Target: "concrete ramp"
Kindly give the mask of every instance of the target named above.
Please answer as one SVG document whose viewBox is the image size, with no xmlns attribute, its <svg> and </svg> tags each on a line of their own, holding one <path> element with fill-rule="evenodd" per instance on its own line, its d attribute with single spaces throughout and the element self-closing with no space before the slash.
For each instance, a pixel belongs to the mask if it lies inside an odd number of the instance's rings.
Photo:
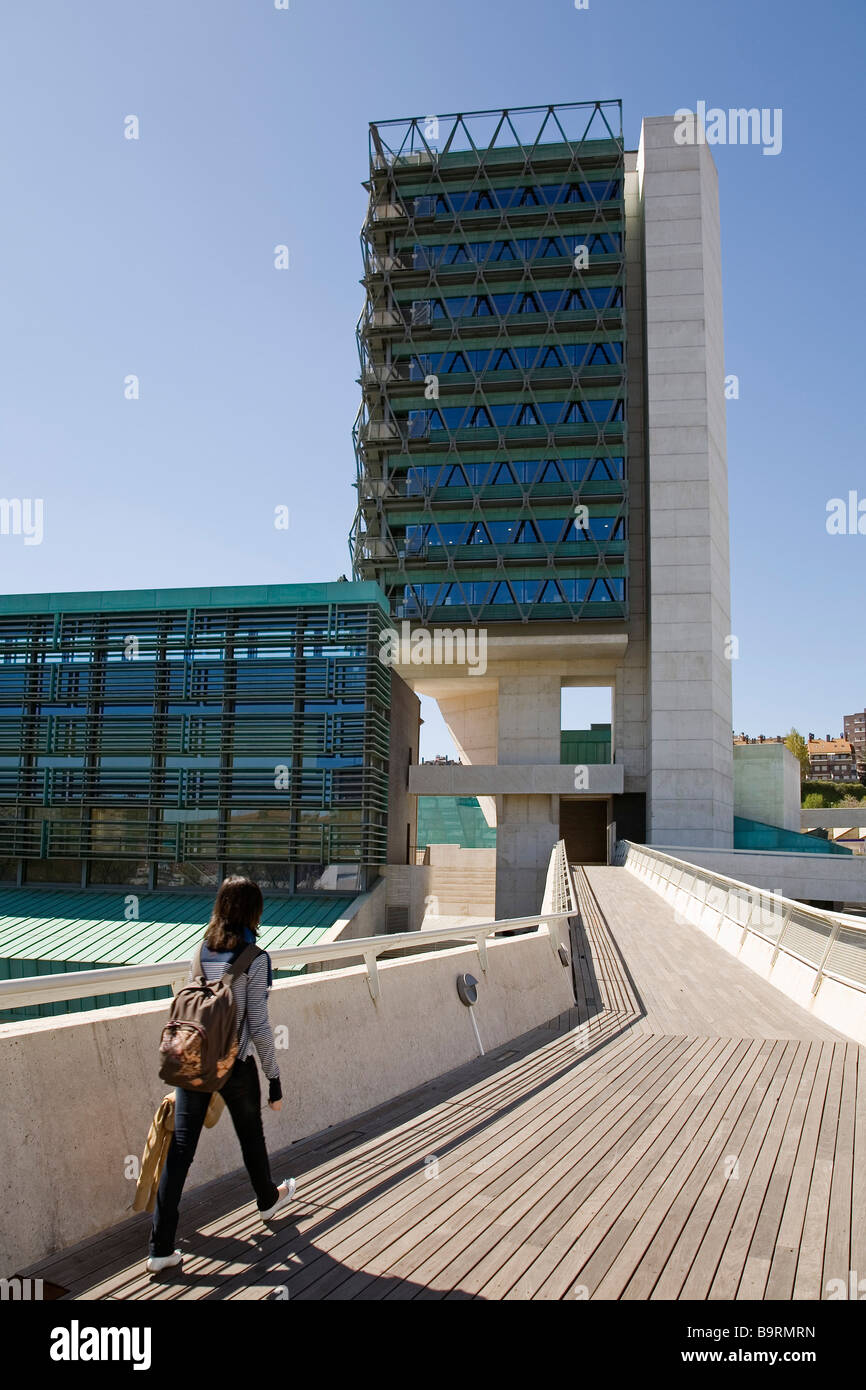
<svg viewBox="0 0 866 1390">
<path fill-rule="evenodd" d="M 582 914 L 589 920 L 600 917 L 608 927 L 603 939 L 614 941 L 623 969 L 640 999 L 641 1013 L 656 1032 L 732 1037 L 847 1039 L 787 998 L 779 989 L 761 978 L 690 923 L 678 922 L 673 908 L 646 884 L 619 867 L 589 867 L 574 870 Z M 601 953 L 601 942 L 594 949 Z"/>
</svg>

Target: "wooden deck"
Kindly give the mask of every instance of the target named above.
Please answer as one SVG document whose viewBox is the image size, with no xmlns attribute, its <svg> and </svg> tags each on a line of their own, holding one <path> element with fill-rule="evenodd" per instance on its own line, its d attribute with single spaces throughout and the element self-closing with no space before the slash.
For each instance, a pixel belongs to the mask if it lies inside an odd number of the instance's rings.
<svg viewBox="0 0 866 1390">
<path fill-rule="evenodd" d="M 274 1159 L 274 1175 L 297 1174 L 299 1198 L 288 1216 L 269 1231 L 258 1222 L 243 1171 L 189 1194 L 182 1206 L 179 1237 L 186 1254 L 183 1271 L 153 1278 L 143 1268 L 149 1218 L 139 1217 L 26 1271 L 66 1288 L 71 1299 L 670 1299 L 821 1299 L 829 1281 L 866 1268 L 866 1053 L 812 1018 L 692 927 L 677 925 L 667 904 L 622 868 L 592 868 L 578 872 L 581 918 L 573 939 L 578 1003 L 569 1014 L 477 1061 L 352 1122 L 288 1149 Z"/>
</svg>

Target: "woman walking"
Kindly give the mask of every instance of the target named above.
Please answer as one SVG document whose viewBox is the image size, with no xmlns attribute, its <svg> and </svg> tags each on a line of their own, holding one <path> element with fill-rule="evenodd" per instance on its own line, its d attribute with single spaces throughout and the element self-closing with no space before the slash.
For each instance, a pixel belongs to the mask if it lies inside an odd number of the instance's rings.
<svg viewBox="0 0 866 1390">
<path fill-rule="evenodd" d="M 292 1177 L 275 1186 L 271 1175 L 261 1118 L 261 1094 L 254 1047 L 269 1083 L 268 1106 L 276 1112 L 282 1108 L 282 1094 L 267 1001 L 272 975 L 270 958 L 263 950 L 231 984 L 236 1010 L 238 1045 L 236 1061 L 220 1090 L 234 1125 L 262 1220 L 270 1220 L 292 1201 L 297 1183 Z M 180 1199 L 213 1092 L 176 1088 L 174 1132 L 158 1190 L 146 1269 L 153 1273 L 182 1264 L 182 1251 L 174 1249 Z M 256 938 L 263 909 L 262 891 L 254 881 L 240 877 L 229 877 L 221 884 L 200 952 L 201 972 L 209 982 L 218 980 Z"/>
</svg>

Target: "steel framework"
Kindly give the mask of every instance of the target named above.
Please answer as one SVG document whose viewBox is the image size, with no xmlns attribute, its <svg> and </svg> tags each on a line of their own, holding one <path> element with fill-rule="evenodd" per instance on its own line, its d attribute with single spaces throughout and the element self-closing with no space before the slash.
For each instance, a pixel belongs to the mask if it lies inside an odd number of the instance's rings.
<svg viewBox="0 0 866 1390">
<path fill-rule="evenodd" d="M 627 546 L 624 160 L 620 103 L 615 101 L 421 118 L 370 126 L 369 207 L 362 233 L 366 300 L 357 331 L 363 397 L 354 432 L 359 499 L 350 545 L 355 573 L 381 583 L 397 616 L 429 621 L 621 619 L 627 615 Z"/>
</svg>

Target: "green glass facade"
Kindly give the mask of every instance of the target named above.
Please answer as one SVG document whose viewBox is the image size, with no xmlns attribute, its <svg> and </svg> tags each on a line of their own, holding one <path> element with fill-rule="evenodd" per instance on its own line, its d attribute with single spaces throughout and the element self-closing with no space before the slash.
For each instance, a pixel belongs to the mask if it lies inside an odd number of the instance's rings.
<svg viewBox="0 0 866 1390">
<path fill-rule="evenodd" d="M 422 850 L 430 844 L 455 844 L 463 848 L 496 848 L 496 829 L 487 824 L 476 797 L 420 796 L 417 802 L 417 849 Z"/>
<path fill-rule="evenodd" d="M 355 430 L 359 504 L 350 544 L 356 576 L 379 581 L 397 618 L 447 622 L 616 619 L 627 617 L 627 545 L 624 155 L 619 101 L 387 122 L 370 126 L 369 212 L 362 233 L 367 301 L 358 328 L 363 400 Z"/>
<path fill-rule="evenodd" d="M 265 886 L 285 892 L 357 891 L 386 856 L 391 672 L 378 660 L 385 599 L 374 584 L 343 584 L 13 597 L 0 600 L 0 875 L 6 882 L 139 885 L 146 888 L 213 887 L 226 872 L 248 872 Z"/>
</svg>

